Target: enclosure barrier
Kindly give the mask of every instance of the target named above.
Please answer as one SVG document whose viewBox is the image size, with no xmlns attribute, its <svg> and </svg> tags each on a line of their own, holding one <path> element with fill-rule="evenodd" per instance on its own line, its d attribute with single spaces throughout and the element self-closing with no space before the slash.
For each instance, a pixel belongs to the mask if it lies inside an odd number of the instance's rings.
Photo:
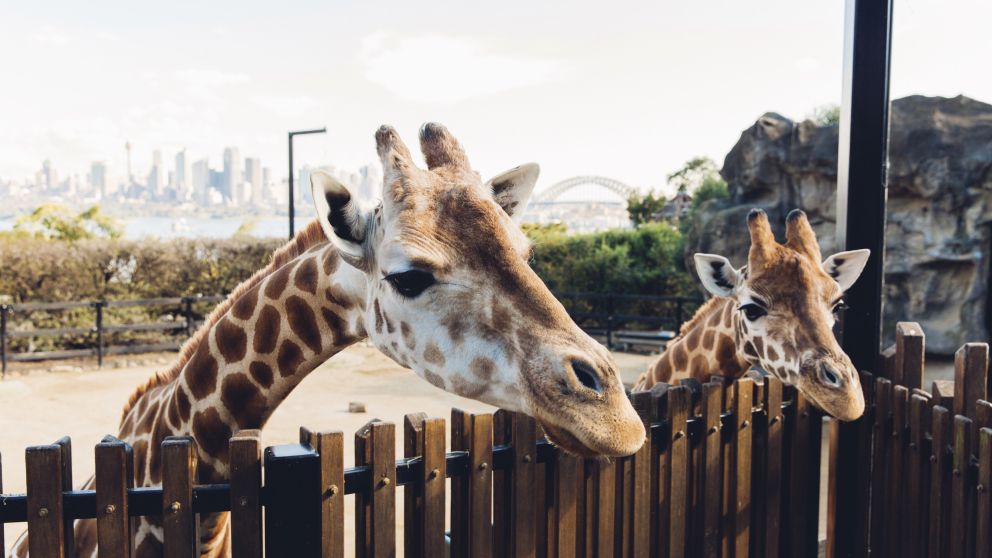
<svg viewBox="0 0 992 558">
<path fill-rule="evenodd" d="M 663 385 L 630 396 L 651 435 L 634 456 L 612 460 L 583 460 L 563 453 L 544 440 L 534 420 L 514 413 L 471 414 L 455 409 L 450 417 L 450 451 L 445 452 L 445 419 L 407 414 L 402 431 L 404 456 L 396 459 L 396 426 L 374 419 L 354 435 L 355 468 L 343 468 L 344 434 L 301 429 L 300 443 L 261 449 L 257 431 L 243 431 L 230 440 L 230 485 L 196 485 L 196 448 L 190 438 L 163 439 L 163 487 L 133 488 L 130 447 L 114 438 L 105 438 L 96 450 L 96 490 L 73 490 L 69 440 L 27 449 L 27 495 L 0 495 L 0 523 L 28 521 L 32 557 L 71 556 L 71 520 L 96 517 L 101 556 L 130 556 L 134 517 L 151 516 L 165 530 L 165 556 L 193 556 L 198 515 L 230 511 L 234 556 L 344 556 L 344 530 L 354 530 L 357 557 L 391 556 L 401 544 L 407 556 L 499 556 L 614 556 L 817 556 L 818 540 L 821 430 L 830 441 L 826 553 L 831 557 L 836 540 L 834 513 L 838 491 L 857 490 L 864 515 L 862 556 L 872 556 L 988 557 L 991 551 L 992 407 L 986 400 L 989 388 L 987 344 L 967 344 L 957 353 L 954 382 L 938 382 L 923 391 L 924 339 L 918 325 L 899 323 L 896 344 L 882 353 L 878 366 L 889 378 L 860 377 L 869 400 L 866 415 L 852 425 L 859 434 L 862 487 L 837 486 L 835 472 L 838 423 L 823 419 L 806 399 L 774 378 Z M 344 505 L 355 505 L 354 525 L 345 525 Z M 403 510 L 396 510 L 396 489 L 404 490 Z M 397 538 L 396 513 L 403 513 L 404 531 Z"/>
</svg>

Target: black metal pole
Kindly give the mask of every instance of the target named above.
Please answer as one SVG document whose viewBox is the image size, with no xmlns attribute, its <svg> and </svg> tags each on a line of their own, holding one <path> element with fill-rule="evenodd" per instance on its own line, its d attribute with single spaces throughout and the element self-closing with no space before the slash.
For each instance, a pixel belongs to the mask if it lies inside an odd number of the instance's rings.
<svg viewBox="0 0 992 558">
<path fill-rule="evenodd" d="M 321 133 L 326 133 L 326 127 L 319 129 L 314 129 L 288 132 L 288 151 L 289 167 L 288 186 L 289 190 L 288 195 L 289 233 L 289 239 L 293 238 L 295 234 L 295 193 L 294 182 L 293 140 L 296 135 L 301 135 Z"/>
<path fill-rule="evenodd" d="M 841 336 L 843 346 L 858 369 L 875 372 L 881 342 L 882 300 L 885 243 L 890 61 L 893 0 L 846 0 L 843 93 L 843 100 L 839 133 L 836 237 L 838 246 L 847 249 L 870 248 L 871 256 L 862 275 L 845 296 L 850 307 L 843 321 Z M 839 557 L 868 556 L 868 511 L 864 495 L 868 489 L 868 461 L 859 455 L 859 448 L 867 447 L 862 438 L 870 434 L 863 420 L 852 423 L 841 423 L 838 438 L 835 491 L 836 504 L 834 512 L 835 555 Z"/>
<path fill-rule="evenodd" d="M 321 484 L 320 460 L 315 451 L 307 446 L 292 444 L 266 448 L 264 455 L 265 493 L 265 542 L 266 556 L 320 557 L 321 552 L 321 496 L 323 491 Z"/>
<path fill-rule="evenodd" d="M 96 301 L 94 304 L 96 315 L 96 349 L 98 360 L 98 367 L 102 367 L 104 352 L 103 329 L 103 309 L 106 303 L 105 301 Z"/>
</svg>

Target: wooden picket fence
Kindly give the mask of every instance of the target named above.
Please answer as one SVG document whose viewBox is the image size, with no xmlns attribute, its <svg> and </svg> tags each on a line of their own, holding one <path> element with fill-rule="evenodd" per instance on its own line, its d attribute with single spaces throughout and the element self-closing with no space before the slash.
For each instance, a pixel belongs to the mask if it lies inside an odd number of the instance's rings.
<svg viewBox="0 0 992 558">
<path fill-rule="evenodd" d="M 165 534 L 165 557 L 195 556 L 198 514 L 230 511 L 234 557 L 285 556 L 344 557 L 346 529 L 354 531 L 356 557 L 392 557 L 400 546 L 406 556 L 535 557 L 682 556 L 817 556 L 822 432 L 827 432 L 831 448 L 837 448 L 838 424 L 823 418 L 806 399 L 774 378 L 659 386 L 630 396 L 651 435 L 636 455 L 616 460 L 583 460 L 564 454 L 546 441 L 533 419 L 513 413 L 471 414 L 454 409 L 449 421 L 410 413 L 403 423 L 403 458 L 396 459 L 396 424 L 372 420 L 354 436 L 355 468 L 344 469 L 344 434 L 301 429 L 300 443 L 261 448 L 257 431 L 243 431 L 230 441 L 231 471 L 229 485 L 196 485 L 195 445 L 189 438 L 167 438 L 163 443 L 163 487 L 133 488 L 131 448 L 108 436 L 96 449 L 96 490 L 72 490 L 70 440 L 27 449 L 27 495 L 0 495 L 0 523 L 28 522 L 32 557 L 71 556 L 73 519 L 96 518 L 102 557 L 130 556 L 135 517 L 158 516 Z M 956 381 L 922 389 L 923 337 L 917 325 L 899 324 L 897 344 L 879 358 L 887 378 L 862 377 L 869 404 L 867 415 L 850 426 L 860 434 L 863 486 L 836 486 L 836 453 L 826 455 L 830 468 L 826 552 L 831 555 L 835 537 L 833 518 L 838 490 L 856 490 L 865 515 L 863 555 L 881 556 L 989 556 L 992 408 L 988 401 L 987 345 L 969 343 L 958 352 Z M 354 525 L 345 525 L 345 505 L 354 505 Z M 403 510 L 396 510 L 396 490 L 404 491 Z M 397 535 L 396 514 L 403 513 L 404 531 Z"/>
</svg>

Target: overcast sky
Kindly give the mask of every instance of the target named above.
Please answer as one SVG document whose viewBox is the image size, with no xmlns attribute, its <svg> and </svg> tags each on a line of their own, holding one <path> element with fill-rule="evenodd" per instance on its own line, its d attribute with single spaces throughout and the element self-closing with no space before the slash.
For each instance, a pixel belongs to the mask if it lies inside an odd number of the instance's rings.
<svg viewBox="0 0 992 558">
<path fill-rule="evenodd" d="M 136 171 L 147 172 L 153 149 L 161 149 L 166 160 L 184 146 L 193 160 L 207 156 L 219 168 L 224 146 L 238 145 L 243 156 L 260 156 L 276 177 L 286 175 L 286 130 L 327 125 L 328 135 L 298 139 L 298 161 L 353 169 L 375 158 L 372 134 L 381 122 L 395 124 L 412 148 L 421 121 L 444 122 L 462 140 L 475 167 L 486 176 L 525 161 L 538 161 L 544 170 L 540 188 L 578 174 L 601 174 L 644 188 L 663 184 L 664 176 L 692 156 L 707 155 L 720 162 L 744 129 L 767 110 L 800 119 L 815 107 L 840 101 L 844 6 L 841 0 L 654 2 L 501 1 L 497 3 L 381 1 L 347 2 L 82 2 L 66 1 L 3 3 L 0 14 L 0 178 L 32 176 L 46 157 L 63 173 L 85 175 L 90 160 L 107 160 L 113 174 L 122 174 L 125 139 L 133 144 Z M 988 32 L 992 3 L 987 0 L 896 0 L 892 94 L 968 95 L 992 103 L 992 44 Z"/>
</svg>

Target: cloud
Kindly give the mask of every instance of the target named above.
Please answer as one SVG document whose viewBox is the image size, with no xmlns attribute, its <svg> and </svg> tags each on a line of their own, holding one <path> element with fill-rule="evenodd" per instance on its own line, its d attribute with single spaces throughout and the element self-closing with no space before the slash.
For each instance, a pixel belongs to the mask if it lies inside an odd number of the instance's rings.
<svg viewBox="0 0 992 558">
<path fill-rule="evenodd" d="M 69 42 L 69 36 L 50 25 L 43 25 L 38 31 L 34 33 L 33 38 L 37 41 L 43 44 L 57 46 L 63 46 Z"/>
<path fill-rule="evenodd" d="M 293 117 L 300 116 L 311 110 L 317 108 L 320 104 L 314 99 L 307 96 L 287 96 L 257 95 L 252 98 L 253 102 L 262 107 L 282 117 Z"/>
<path fill-rule="evenodd" d="M 363 37 L 359 59 L 366 79 L 383 87 L 397 97 L 424 103 L 454 103 L 478 97 L 548 82 L 561 78 L 567 68 L 558 60 L 513 56 L 485 51 L 482 45 L 469 39 L 437 35 L 399 36 L 383 32 L 377 32 Z"/>
</svg>

